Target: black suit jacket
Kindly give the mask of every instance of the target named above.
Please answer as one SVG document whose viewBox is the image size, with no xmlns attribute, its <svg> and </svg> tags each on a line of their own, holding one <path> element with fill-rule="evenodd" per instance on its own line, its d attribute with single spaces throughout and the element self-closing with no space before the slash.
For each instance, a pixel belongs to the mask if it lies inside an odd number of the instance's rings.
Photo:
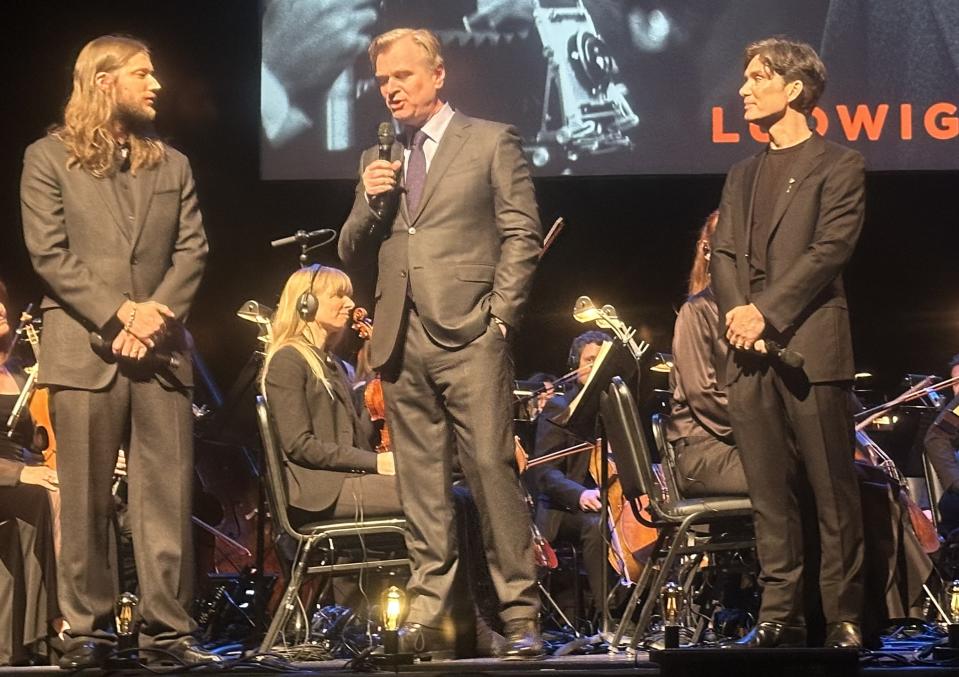
<svg viewBox="0 0 959 677">
<path fill-rule="evenodd" d="M 291 505 L 302 510 L 318 512 L 333 506 L 338 498 L 344 479 L 352 473 L 376 473 L 376 453 L 370 450 L 369 439 L 372 429 L 364 427 L 353 406 L 352 396 L 338 364 L 327 365 L 326 371 L 330 389 L 314 375 L 304 357 L 294 347 L 286 346 L 275 353 L 269 362 L 265 380 L 265 394 L 285 457 L 286 480 Z"/>
<path fill-rule="evenodd" d="M 539 494 L 538 501 L 553 509 L 562 510 L 579 510 L 579 495 L 588 488 L 582 483 L 589 468 L 590 451 L 584 451 L 554 460 L 532 469 L 534 483 Z M 551 423 L 551 419 L 566 410 L 577 392 L 573 392 L 555 395 L 549 399 L 537 420 L 536 435 L 533 458 L 538 458 L 550 453 L 576 445 L 583 441 L 567 429 Z"/>
<path fill-rule="evenodd" d="M 350 268 L 377 260 L 378 278 L 374 294 L 376 327 L 371 346 L 371 361 L 374 368 L 383 367 L 400 341 L 408 285 L 416 303 L 418 315 L 430 336 L 442 346 L 455 349 L 471 342 L 485 331 L 492 314 L 514 327 L 519 323 L 542 245 L 542 233 L 530 174 L 517 131 L 503 124 L 476 119 L 455 112 L 445 132 L 430 165 L 421 199 L 415 212 L 409 212 L 404 191 L 395 210 L 380 222 L 369 206 L 361 179 L 357 185 L 354 206 L 340 233 L 339 256 Z M 375 146 L 363 152 L 359 173 L 378 156 Z M 397 142 L 393 149 L 392 159 L 402 159 L 402 147 Z"/>
<path fill-rule="evenodd" d="M 748 257 L 754 193 L 762 152 L 731 167 L 723 191 L 711 263 L 712 283 L 720 309 L 719 319 L 725 333 L 725 314 L 734 307 L 753 302 L 766 318 L 766 335 L 805 356 L 804 372 L 811 383 L 852 379 L 855 373 L 846 297 L 841 278 L 842 271 L 851 256 L 862 228 L 864 212 L 864 160 L 858 152 L 824 140 L 815 133 L 800 151 L 791 176 L 776 200 L 766 248 L 766 286 L 761 292 L 750 294 Z M 725 367 L 724 385 L 735 381 L 745 365 L 756 360 L 751 355 L 734 352 Z"/>
</svg>

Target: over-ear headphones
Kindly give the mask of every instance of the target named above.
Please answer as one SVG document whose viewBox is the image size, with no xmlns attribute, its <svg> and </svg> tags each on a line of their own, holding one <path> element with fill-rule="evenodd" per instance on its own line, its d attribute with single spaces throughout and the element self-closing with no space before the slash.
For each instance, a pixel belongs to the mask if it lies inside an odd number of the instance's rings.
<svg viewBox="0 0 959 677">
<path fill-rule="evenodd" d="M 318 300 L 313 291 L 315 280 L 317 275 L 323 266 L 314 263 L 309 288 L 300 295 L 296 302 L 296 306 L 298 315 L 301 320 L 308 323 L 315 320 L 318 309 Z"/>
<path fill-rule="evenodd" d="M 606 341 L 611 339 L 610 335 L 605 332 L 594 330 L 590 330 L 579 335 L 573 340 L 568 357 L 568 361 L 567 365 L 569 370 L 577 369 L 579 367 L 580 357 L 584 348 L 590 344 L 595 344 L 600 345 Z"/>
</svg>

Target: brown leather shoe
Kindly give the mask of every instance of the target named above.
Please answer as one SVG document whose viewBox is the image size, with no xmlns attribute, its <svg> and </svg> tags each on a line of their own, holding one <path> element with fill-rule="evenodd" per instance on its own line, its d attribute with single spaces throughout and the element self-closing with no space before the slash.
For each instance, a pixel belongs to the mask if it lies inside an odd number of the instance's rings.
<svg viewBox="0 0 959 677">
<path fill-rule="evenodd" d="M 499 657 L 507 660 L 516 660 L 533 659 L 541 657 L 545 654 L 543 641 L 539 629 L 537 621 L 528 619 L 513 619 L 505 623 L 504 631 L 505 645 Z"/>
<path fill-rule="evenodd" d="M 806 647 L 806 630 L 804 626 L 791 626 L 775 622 L 760 622 L 743 638 L 727 646 L 747 648 L 802 647 Z"/>
<path fill-rule="evenodd" d="M 860 628 L 858 624 L 846 621 L 827 624 L 826 628 L 827 632 L 824 646 L 832 648 L 854 648 L 858 649 L 863 647 L 863 640 Z"/>
</svg>

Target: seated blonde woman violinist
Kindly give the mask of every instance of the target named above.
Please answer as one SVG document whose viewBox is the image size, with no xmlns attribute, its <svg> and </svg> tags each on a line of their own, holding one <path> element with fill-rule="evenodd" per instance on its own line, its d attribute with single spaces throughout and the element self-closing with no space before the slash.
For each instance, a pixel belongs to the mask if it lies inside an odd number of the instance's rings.
<svg viewBox="0 0 959 677">
<path fill-rule="evenodd" d="M 392 452 L 377 453 L 371 450 L 372 427 L 367 417 L 357 415 L 343 365 L 329 350 L 336 337 L 350 323 L 353 307 L 351 281 L 345 273 L 335 268 L 313 265 L 294 272 L 287 281 L 277 306 L 272 324 L 273 339 L 266 356 L 261 385 L 272 414 L 281 447 L 289 462 L 285 464 L 291 506 L 290 519 L 295 525 L 325 519 L 381 516 L 401 514 Z"/>
</svg>

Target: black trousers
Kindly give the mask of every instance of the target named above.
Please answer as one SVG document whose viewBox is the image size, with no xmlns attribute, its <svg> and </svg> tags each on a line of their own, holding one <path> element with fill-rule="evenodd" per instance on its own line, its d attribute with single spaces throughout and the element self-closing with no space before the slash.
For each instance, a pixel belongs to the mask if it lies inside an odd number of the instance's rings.
<svg viewBox="0 0 959 677">
<path fill-rule="evenodd" d="M 194 575 L 192 528 L 193 453 L 191 392 L 164 389 L 155 381 L 133 380 L 121 372 L 106 391 L 54 389 L 51 400 L 55 433 L 58 441 L 58 465 L 61 499 L 62 548 L 58 565 L 60 607 L 70 626 L 69 635 L 77 641 L 114 642 L 114 605 L 117 592 L 117 566 L 110 556 L 114 505 L 111 490 L 118 449 L 127 449 L 128 505 L 140 591 L 140 646 L 161 648 L 192 632 L 197 627 L 188 612 L 193 597 Z"/>
<path fill-rule="evenodd" d="M 454 351 L 440 346 L 429 337 L 412 307 L 408 312 L 404 344 L 390 373 L 384 375 L 384 392 L 393 443 L 401 500 L 409 525 L 407 540 L 412 566 L 408 589 L 411 599 L 408 621 L 438 627 L 450 611 L 458 564 L 452 492 L 452 466 L 455 452 L 477 506 L 491 576 L 501 605 L 500 614 L 503 621 L 537 618 L 539 608 L 529 515 L 514 463 L 511 404 L 513 371 L 508 342 L 494 324 L 471 343 Z"/>
<path fill-rule="evenodd" d="M 581 549 L 581 557 L 596 607 L 601 608 L 605 594 L 617 584 L 618 576 L 608 564 L 608 547 L 605 538 L 608 534 L 607 525 L 600 512 L 587 512 L 580 510 L 567 511 L 550 508 L 541 503 L 537 510 L 536 521 L 544 538 L 551 543 L 558 540 L 566 540 Z M 606 584 L 607 590 L 603 589 L 604 568 L 607 575 Z"/>
<path fill-rule="evenodd" d="M 819 576 L 824 617 L 827 623 L 846 621 L 859 622 L 862 606 L 863 533 L 860 498 L 853 460 L 853 427 L 846 384 L 809 384 L 802 373 L 782 367 L 782 372 L 766 363 L 744 372 L 729 388 L 730 413 L 753 506 L 763 593 L 760 620 L 799 624 L 804 623 L 803 594 L 803 520 L 818 519 L 821 560 Z M 815 516 L 801 510 L 799 497 L 807 481 L 815 503 Z"/>
</svg>

